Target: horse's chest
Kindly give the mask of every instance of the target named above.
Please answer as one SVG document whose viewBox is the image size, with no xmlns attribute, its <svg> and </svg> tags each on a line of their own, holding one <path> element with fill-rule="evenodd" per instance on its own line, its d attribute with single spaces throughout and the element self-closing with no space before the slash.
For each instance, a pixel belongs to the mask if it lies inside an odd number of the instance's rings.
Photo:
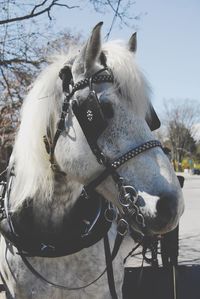
<svg viewBox="0 0 200 299">
<path fill-rule="evenodd" d="M 107 276 L 105 275 L 94 284 L 87 288 L 77 291 L 69 291 L 57 289 L 47 285 L 34 277 L 29 271 L 23 263 L 20 256 L 9 250 L 7 252 L 6 260 L 4 255 L 6 246 L 3 240 L 3 246 L 1 246 L 1 256 L 3 267 L 2 273 L 11 293 L 15 299 L 45 299 L 49 298 L 58 299 L 64 299 L 68 298 L 73 299 L 106 299 L 110 298 L 110 295 L 107 282 Z M 66 257 L 58 258 L 30 258 L 29 260 L 37 270 L 42 275 L 53 282 L 71 287 L 78 287 L 91 281 L 100 274 L 102 273 L 105 268 L 105 260 L 103 248 L 103 242 L 99 241 L 98 243 L 80 252 Z M 120 295 L 121 292 L 121 287 L 123 279 L 123 265 L 120 266 L 118 258 L 117 258 L 114 264 L 114 272 L 116 285 Z M 113 235 L 111 231 L 110 235 L 111 243 L 113 243 Z"/>
</svg>

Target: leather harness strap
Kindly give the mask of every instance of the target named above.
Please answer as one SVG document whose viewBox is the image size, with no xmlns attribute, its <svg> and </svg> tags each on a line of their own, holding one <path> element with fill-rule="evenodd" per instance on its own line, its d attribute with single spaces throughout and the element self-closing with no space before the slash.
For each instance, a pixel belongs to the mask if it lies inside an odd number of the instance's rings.
<svg viewBox="0 0 200 299">
<path fill-rule="evenodd" d="M 107 233 L 104 237 L 104 244 L 105 256 L 107 268 L 107 275 L 108 281 L 110 292 L 111 295 L 113 299 L 118 299 L 115 287 L 115 284 L 113 270 L 113 266 L 112 261 L 113 261 L 111 252 L 110 247 L 108 236 Z"/>
</svg>

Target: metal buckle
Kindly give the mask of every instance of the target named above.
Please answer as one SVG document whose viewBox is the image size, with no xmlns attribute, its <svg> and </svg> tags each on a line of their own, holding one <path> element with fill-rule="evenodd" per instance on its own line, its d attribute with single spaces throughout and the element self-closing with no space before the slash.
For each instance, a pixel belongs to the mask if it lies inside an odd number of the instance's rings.
<svg viewBox="0 0 200 299">
<path fill-rule="evenodd" d="M 0 183 L 0 208 L 1 210 L 4 206 L 4 201 L 6 190 L 7 183 L 3 181 L 1 182 Z"/>
<path fill-rule="evenodd" d="M 0 200 L 4 198 L 5 194 L 6 188 L 7 183 L 3 181 L 1 181 L 0 184 Z"/>
<path fill-rule="evenodd" d="M 6 215 L 4 207 L 4 200 L 6 192 L 6 189 L 7 183 L 3 181 L 1 182 L 0 183 L 0 221 L 6 218 Z"/>
<path fill-rule="evenodd" d="M 140 213 L 139 212 L 136 216 L 136 220 L 139 225 L 141 225 L 144 229 L 145 227 L 145 223 L 144 216 Z"/>
<path fill-rule="evenodd" d="M 138 195 L 136 189 L 134 187 L 127 185 L 129 186 L 125 186 L 123 184 L 120 188 L 119 201 L 121 205 L 125 207 L 129 207 L 131 204 L 136 202 L 138 197 Z"/>
<path fill-rule="evenodd" d="M 39 249 L 43 252 L 54 252 L 55 251 L 55 247 L 53 245 L 41 243 L 41 248 Z"/>
<path fill-rule="evenodd" d="M 119 235 L 124 236 L 125 236 L 128 231 L 128 223 L 125 219 L 121 218 L 118 223 L 117 230 L 119 234 Z"/>
<path fill-rule="evenodd" d="M 104 215 L 105 219 L 109 222 L 114 222 L 112 221 L 116 220 L 117 216 L 116 210 L 114 208 L 110 207 L 106 209 L 104 213 Z"/>
</svg>

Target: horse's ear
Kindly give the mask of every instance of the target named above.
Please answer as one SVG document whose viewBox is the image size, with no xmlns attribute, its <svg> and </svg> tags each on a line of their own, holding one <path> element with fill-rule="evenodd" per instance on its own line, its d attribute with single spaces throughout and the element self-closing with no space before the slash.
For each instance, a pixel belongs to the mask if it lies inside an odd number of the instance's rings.
<svg viewBox="0 0 200 299">
<path fill-rule="evenodd" d="M 151 103 L 149 103 L 150 107 L 145 119 L 148 125 L 151 130 L 152 131 L 153 131 L 159 128 L 161 124 L 159 119 L 154 109 L 154 108 Z"/>
<path fill-rule="evenodd" d="M 137 49 L 137 33 L 135 32 L 131 37 L 129 40 L 128 45 L 128 47 L 130 51 L 135 53 Z"/>
<path fill-rule="evenodd" d="M 86 71 L 91 69 L 97 59 L 98 59 L 101 52 L 101 32 L 101 27 L 103 24 L 103 22 L 100 22 L 94 27 L 90 37 L 88 41 L 84 50 L 84 66 Z"/>
</svg>

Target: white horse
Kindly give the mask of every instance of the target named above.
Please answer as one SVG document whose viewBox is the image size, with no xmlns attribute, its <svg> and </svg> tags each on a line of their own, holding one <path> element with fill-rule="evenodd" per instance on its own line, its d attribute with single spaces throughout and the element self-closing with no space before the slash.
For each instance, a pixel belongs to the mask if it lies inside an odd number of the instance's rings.
<svg viewBox="0 0 200 299">
<path fill-rule="evenodd" d="M 74 49 L 69 51 L 68 55 L 59 57 L 39 75 L 23 104 L 21 124 L 16 139 L 12 156 L 10 160 L 9 167 L 14 174 L 8 188 L 7 216 L 12 218 L 13 230 L 19 230 L 23 236 L 27 236 L 32 248 L 37 239 L 37 234 L 45 239 L 58 236 L 59 242 L 76 229 L 76 217 L 71 215 L 71 211 L 76 204 L 84 186 L 100 176 L 105 171 L 106 165 L 96 159 L 94 151 L 88 141 L 79 122 L 72 109 L 72 103 L 75 99 L 82 104 L 88 99 L 89 92 L 94 89 L 100 102 L 99 107 L 103 112 L 107 126 L 99 134 L 96 144 L 108 161 L 113 161 L 130 150 L 143 144 L 155 138 L 150 128 L 153 124 L 155 116 L 152 112 L 152 106 L 149 99 L 150 89 L 148 83 L 135 63 L 136 41 L 135 33 L 127 44 L 120 42 L 112 42 L 101 44 L 100 30 L 103 23 L 99 23 L 93 30 L 88 41 L 81 51 Z M 121 163 L 115 173 L 119 174 L 129 186 L 133 186 L 136 190 L 136 195 L 137 214 L 144 219 L 145 229 L 145 234 L 150 235 L 165 233 L 175 228 L 184 209 L 182 192 L 175 174 L 167 158 L 160 147 L 156 145 L 151 148 L 141 150 L 141 153 Z M 7 298 L 24 299 L 56 299 L 73 298 L 90 299 L 111 298 L 107 280 L 106 274 L 88 287 L 78 290 L 66 290 L 52 286 L 44 282 L 28 269 L 14 243 L 2 235 L 0 250 L 0 271 L 7 290 Z M 51 257 L 31 256 L 25 257 L 36 271 L 46 279 L 54 283 L 76 289 L 89 283 L 105 270 L 104 246 L 102 238 L 94 244 L 77 252 L 65 256 Z M 75 84 L 86 78 L 91 78 L 105 75 L 106 80 L 93 84 L 88 80 L 86 86 L 82 86 L 70 96 L 68 109 L 65 115 L 62 130 L 59 134 L 52 154 L 46 148 L 42 137 L 47 136 L 46 147 L 51 146 L 51 142 L 57 130 L 56 126 L 61 114 L 65 97 L 59 72 L 66 65 L 68 87 L 71 88 L 70 79 L 72 78 Z M 115 175 L 109 174 L 96 185 L 96 192 L 115 207 L 120 216 L 123 209 L 119 202 L 117 183 L 113 179 Z M 130 248 L 127 248 L 128 233 L 113 263 L 114 275 L 118 297 L 122 299 L 123 267 L 123 259 Z M 133 215 L 128 224 L 131 228 L 143 233 L 143 226 L 141 221 L 136 221 Z M 116 227 L 115 222 L 109 232 L 109 237 L 112 247 L 116 234 Z M 93 114 L 89 110 L 87 117 L 92 121 Z M 108 79 L 114 77 L 114 82 Z M 98 126 L 92 129 L 99 130 Z"/>
</svg>

